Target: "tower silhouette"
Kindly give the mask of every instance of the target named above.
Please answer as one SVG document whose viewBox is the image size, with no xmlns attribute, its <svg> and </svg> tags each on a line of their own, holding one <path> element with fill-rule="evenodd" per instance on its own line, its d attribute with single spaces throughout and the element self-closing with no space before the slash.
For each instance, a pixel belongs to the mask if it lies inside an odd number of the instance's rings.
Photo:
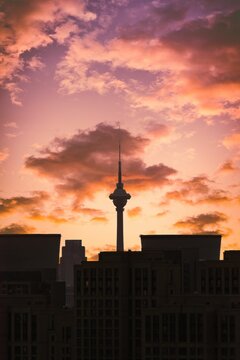
<svg viewBox="0 0 240 360">
<path fill-rule="evenodd" d="M 131 197 L 131 195 L 125 191 L 123 182 L 122 181 L 121 157 L 121 144 L 119 140 L 119 146 L 118 173 L 118 182 L 116 183 L 116 187 L 113 193 L 111 193 L 109 197 L 113 202 L 116 208 L 117 214 L 117 251 L 124 251 L 124 243 L 123 224 L 123 215 L 124 207 L 127 203 L 127 202 Z"/>
</svg>

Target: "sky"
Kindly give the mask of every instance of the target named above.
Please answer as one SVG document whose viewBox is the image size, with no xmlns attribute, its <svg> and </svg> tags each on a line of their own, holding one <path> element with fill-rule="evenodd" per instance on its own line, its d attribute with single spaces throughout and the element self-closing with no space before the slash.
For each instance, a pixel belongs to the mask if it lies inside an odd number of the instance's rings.
<svg viewBox="0 0 240 360">
<path fill-rule="evenodd" d="M 126 190 L 132 196 L 125 208 L 124 217 L 125 249 L 139 250 L 140 246 L 139 234 L 216 233 L 222 234 L 222 250 L 240 249 L 240 181 L 240 5 L 238 0 L 202 0 L 196 1 L 182 0 L 0 0 L 0 173 L 1 181 L 0 204 L 0 233 L 62 233 L 62 245 L 66 239 L 82 239 L 89 259 L 94 259 L 99 251 L 114 250 L 116 243 L 116 211 L 109 197 L 117 181 L 118 138 L 121 137 L 123 178 Z"/>
</svg>

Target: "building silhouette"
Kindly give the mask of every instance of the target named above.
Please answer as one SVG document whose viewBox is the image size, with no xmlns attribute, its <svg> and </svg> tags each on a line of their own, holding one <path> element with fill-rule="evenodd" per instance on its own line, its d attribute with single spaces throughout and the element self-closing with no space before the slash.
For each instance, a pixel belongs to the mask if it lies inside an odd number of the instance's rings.
<svg viewBox="0 0 240 360">
<path fill-rule="evenodd" d="M 73 268 L 75 264 L 81 264 L 82 261 L 86 261 L 87 259 L 85 256 L 85 248 L 82 244 L 82 240 L 65 240 L 65 246 L 62 247 L 62 255 L 60 259 L 58 270 L 59 280 L 65 282 L 66 290 L 66 306 L 73 307 L 74 303 L 74 275 Z"/>
<path fill-rule="evenodd" d="M 0 235 L 0 359 L 7 360 L 41 360 L 45 359 L 58 360 L 73 360 L 72 354 L 74 346 L 73 341 L 73 311 L 65 308 L 65 283 L 57 281 L 57 271 L 60 239 L 60 235 L 50 235 L 32 234 L 30 235 Z"/>
<path fill-rule="evenodd" d="M 160 359 L 189 360 L 240 359 L 240 331 L 239 327 L 240 305 L 240 284 L 239 279 L 240 261 L 240 252 L 225 252 L 224 260 L 214 259 L 201 259 L 197 254 L 201 253 L 201 240 L 205 240 L 203 235 L 199 237 L 193 235 L 188 237 L 196 247 L 190 249 L 169 250 L 154 248 L 137 252 L 103 252 L 99 254 L 99 261 L 93 262 L 87 262 L 75 267 L 76 286 L 75 301 L 76 306 L 75 313 L 77 341 L 77 359 L 134 359 L 155 360 Z M 208 235 L 207 240 L 216 248 L 215 259 L 218 254 L 220 235 Z M 160 244 L 162 236 L 157 236 Z"/>
</svg>

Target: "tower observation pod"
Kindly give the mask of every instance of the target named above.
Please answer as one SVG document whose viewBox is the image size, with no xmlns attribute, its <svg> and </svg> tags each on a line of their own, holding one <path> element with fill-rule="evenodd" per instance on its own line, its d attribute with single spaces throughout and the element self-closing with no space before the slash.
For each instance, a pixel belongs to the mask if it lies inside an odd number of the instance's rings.
<svg viewBox="0 0 240 360">
<path fill-rule="evenodd" d="M 131 195 L 125 191 L 123 182 L 122 182 L 121 161 L 121 146 L 119 142 L 119 149 L 118 170 L 118 182 L 116 183 L 116 187 L 113 193 L 111 193 L 109 197 L 113 202 L 116 208 L 117 214 L 117 243 L 116 248 L 118 252 L 120 251 L 124 251 L 124 242 L 123 221 L 123 215 L 124 207 L 127 203 L 127 202 L 131 197 Z"/>
</svg>

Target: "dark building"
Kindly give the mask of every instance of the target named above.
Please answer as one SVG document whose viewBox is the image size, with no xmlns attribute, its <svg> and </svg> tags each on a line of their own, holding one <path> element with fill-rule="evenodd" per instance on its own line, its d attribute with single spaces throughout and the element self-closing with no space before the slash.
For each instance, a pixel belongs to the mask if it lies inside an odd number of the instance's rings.
<svg viewBox="0 0 240 360">
<path fill-rule="evenodd" d="M 65 240 L 65 246 L 62 247 L 62 255 L 60 259 L 59 268 L 59 280 L 65 282 L 66 288 L 66 305 L 69 307 L 73 307 L 74 301 L 74 273 L 73 269 L 75 264 L 80 264 L 88 259 L 85 256 L 85 248 L 82 244 L 82 240 Z"/>
<path fill-rule="evenodd" d="M 167 251 L 154 249 L 156 251 L 128 252 L 104 252 L 99 254 L 99 261 L 93 262 L 87 262 L 75 267 L 76 291 L 76 311 L 75 316 L 77 333 L 77 359 L 159 360 L 236 360 L 240 358 L 240 257 L 239 252 L 225 252 L 224 260 L 198 260 L 195 265 L 196 271 L 189 275 L 195 283 L 194 291 L 185 292 L 182 251 Z M 220 238 L 216 236 L 216 241 Z"/>
<path fill-rule="evenodd" d="M 73 312 L 65 308 L 65 284 L 56 280 L 59 251 L 60 235 L 37 235 L 0 235 L 0 355 L 0 359 L 7 360 L 72 360 L 73 344 Z"/>
<path fill-rule="evenodd" d="M 221 239 L 221 235 L 212 234 L 204 235 L 200 235 L 196 234 L 192 235 L 183 235 L 179 234 L 175 235 L 162 235 L 157 234 L 153 235 L 141 235 L 141 241 L 142 251 L 171 250 L 181 250 L 194 249 L 197 253 L 197 260 L 219 260 L 220 256 Z"/>
<path fill-rule="evenodd" d="M 0 235 L 0 271 L 9 271 L 45 269 L 56 269 L 58 264 L 59 251 L 60 239 L 61 235 L 57 234 L 16 234 L 12 235 L 8 234 L 6 235 Z"/>
</svg>

